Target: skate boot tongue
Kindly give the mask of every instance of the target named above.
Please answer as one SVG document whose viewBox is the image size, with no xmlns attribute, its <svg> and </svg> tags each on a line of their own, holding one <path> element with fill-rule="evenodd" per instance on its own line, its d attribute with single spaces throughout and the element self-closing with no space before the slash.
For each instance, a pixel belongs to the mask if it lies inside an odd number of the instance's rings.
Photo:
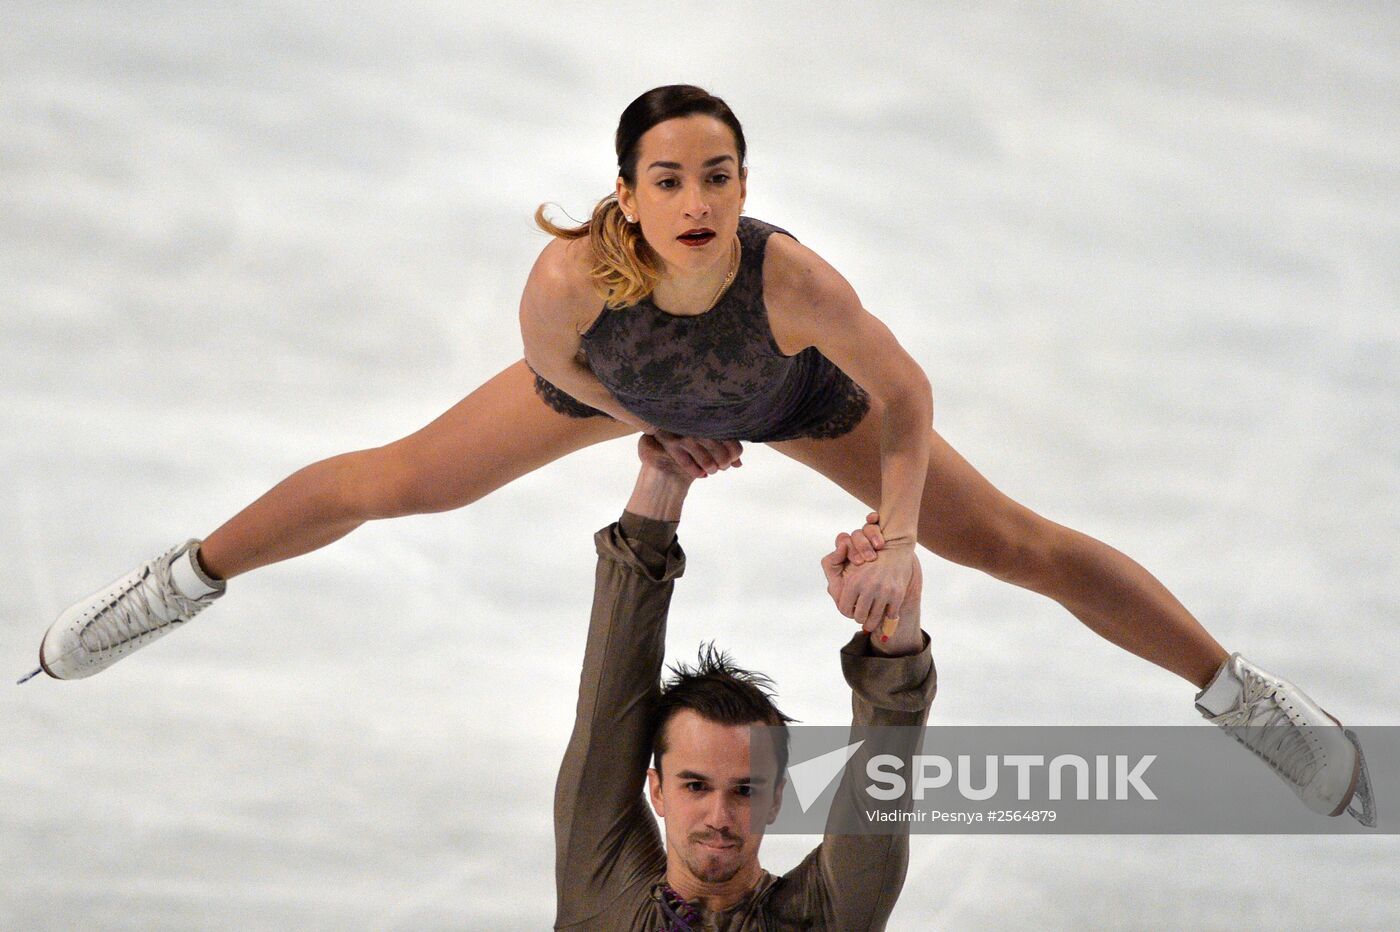
<svg viewBox="0 0 1400 932">
<path fill-rule="evenodd" d="M 171 578 L 179 592 L 189 600 L 197 600 L 214 593 L 222 592 L 226 584 L 209 576 L 198 563 L 198 544 L 175 558 L 170 565 Z"/>
<path fill-rule="evenodd" d="M 1236 653 L 1230 656 L 1217 672 L 1212 681 L 1196 698 L 1196 705 L 1209 717 L 1217 717 L 1236 708 L 1240 703 L 1243 693 L 1243 682 L 1235 668 L 1240 655 Z"/>
</svg>

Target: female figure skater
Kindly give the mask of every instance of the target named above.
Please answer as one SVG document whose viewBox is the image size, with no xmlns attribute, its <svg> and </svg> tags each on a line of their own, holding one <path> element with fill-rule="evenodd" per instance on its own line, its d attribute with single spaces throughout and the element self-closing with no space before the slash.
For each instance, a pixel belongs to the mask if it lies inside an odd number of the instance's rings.
<svg viewBox="0 0 1400 932">
<path fill-rule="evenodd" d="M 578 229 L 559 228 L 537 211 L 536 221 L 555 237 L 542 251 L 525 286 L 519 313 L 526 355 L 418 432 L 382 447 L 337 456 L 297 471 L 204 539 L 178 546 L 63 613 L 40 643 L 41 668 L 56 679 L 89 676 L 175 628 L 222 594 L 228 578 L 325 546 L 370 519 L 457 509 L 572 451 L 639 431 L 653 435 L 676 461 L 698 477 L 739 464 L 740 441 L 763 442 L 822 473 L 878 513 L 881 549 L 852 570 L 843 607 L 869 630 L 881 623 L 910 580 L 916 541 L 937 555 L 1055 599 L 1096 633 L 1194 684 L 1203 714 L 1230 728 L 1269 720 L 1331 727 L 1299 730 L 1332 736 L 1308 753 L 1273 753 L 1310 807 L 1337 815 L 1349 804 L 1362 761 L 1339 727 L 1296 688 L 1225 651 L 1163 585 L 1133 560 L 1097 540 L 1043 518 L 999 492 L 933 430 L 931 388 L 921 369 L 832 267 L 782 229 L 741 215 L 747 190 L 746 147 L 741 124 L 723 101 L 694 86 L 676 85 L 649 90 L 624 110 L 616 135 L 617 187 Z"/>
</svg>

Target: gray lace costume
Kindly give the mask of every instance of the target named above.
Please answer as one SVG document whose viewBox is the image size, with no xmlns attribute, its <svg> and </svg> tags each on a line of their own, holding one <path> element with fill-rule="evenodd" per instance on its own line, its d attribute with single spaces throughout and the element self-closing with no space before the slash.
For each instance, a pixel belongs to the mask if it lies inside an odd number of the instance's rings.
<svg viewBox="0 0 1400 932">
<path fill-rule="evenodd" d="M 765 442 L 803 438 L 834 438 L 853 430 L 869 409 L 869 395 L 813 347 L 791 356 L 782 355 L 771 331 L 763 298 L 763 263 L 768 236 L 786 230 L 743 216 L 737 227 L 743 255 L 734 282 L 714 308 L 698 316 L 677 316 L 659 310 L 649 296 L 631 307 L 603 311 L 582 339 L 582 351 L 593 373 L 627 410 L 660 429 L 687 436 Z M 536 374 L 535 390 L 552 409 L 572 417 L 608 416 L 572 397 Z"/>
</svg>

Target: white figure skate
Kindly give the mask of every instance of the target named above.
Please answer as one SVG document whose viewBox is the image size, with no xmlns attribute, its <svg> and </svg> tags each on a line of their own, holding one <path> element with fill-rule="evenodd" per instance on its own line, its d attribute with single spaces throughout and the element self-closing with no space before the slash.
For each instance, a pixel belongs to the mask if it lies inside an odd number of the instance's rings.
<svg viewBox="0 0 1400 932">
<path fill-rule="evenodd" d="M 1313 811 L 1333 817 L 1346 812 L 1368 827 L 1376 826 L 1374 800 L 1361 746 L 1356 736 L 1293 684 L 1266 671 L 1236 653 L 1227 660 L 1210 684 L 1197 697 L 1196 704 L 1201 713 L 1266 762 Z"/>
<path fill-rule="evenodd" d="M 40 668 L 19 681 L 25 682 L 42 671 L 57 679 L 74 679 L 90 676 L 181 626 L 223 594 L 226 583 L 210 578 L 197 561 L 198 540 L 191 540 L 146 563 L 65 611 L 49 628 L 40 645 Z"/>
</svg>

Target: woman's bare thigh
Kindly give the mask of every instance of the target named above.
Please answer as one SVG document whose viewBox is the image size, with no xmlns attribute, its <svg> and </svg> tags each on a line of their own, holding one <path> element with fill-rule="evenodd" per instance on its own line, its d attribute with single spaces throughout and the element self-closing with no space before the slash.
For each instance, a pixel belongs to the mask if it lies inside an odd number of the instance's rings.
<svg viewBox="0 0 1400 932">
<path fill-rule="evenodd" d="M 581 448 L 636 432 L 635 428 L 607 417 L 570 418 L 547 406 L 534 390 L 534 376 L 522 359 L 506 368 L 423 428 L 381 449 L 387 467 L 412 480 L 413 512 L 442 511 L 464 506 L 521 476 Z"/>
<path fill-rule="evenodd" d="M 505 369 L 422 429 L 383 447 L 343 454 L 309 465 L 283 480 L 205 538 L 199 555 L 207 570 L 225 579 L 315 550 L 343 537 L 367 520 L 452 509 L 471 503 L 516 478 L 580 448 L 632 432 L 632 428 L 605 417 L 570 418 L 549 408 L 535 393 L 532 374 L 522 360 Z"/>
</svg>

